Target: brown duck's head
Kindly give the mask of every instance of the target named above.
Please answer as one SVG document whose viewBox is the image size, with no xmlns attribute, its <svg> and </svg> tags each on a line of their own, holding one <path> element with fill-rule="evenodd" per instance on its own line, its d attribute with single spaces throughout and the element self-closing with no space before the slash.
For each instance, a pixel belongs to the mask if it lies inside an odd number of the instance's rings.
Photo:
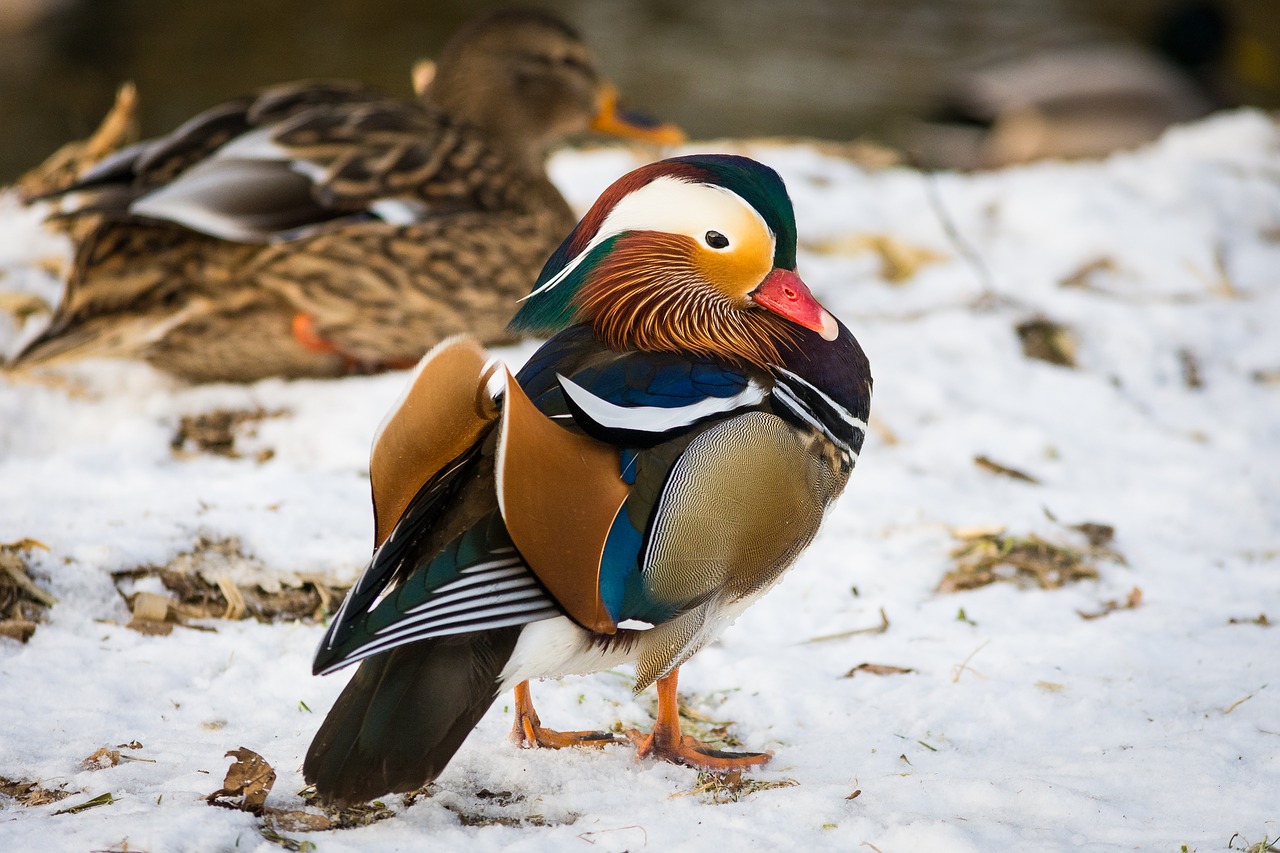
<svg viewBox="0 0 1280 853">
<path fill-rule="evenodd" d="M 593 129 L 601 132 L 667 144 L 679 143 L 684 137 L 677 127 L 618 110 L 616 89 L 598 73 L 595 57 L 574 28 L 549 13 L 529 10 L 504 10 L 470 21 L 445 44 L 432 72 L 414 71 L 424 97 L 448 112 L 485 130 L 530 165 L 539 164 L 548 149 L 571 135 Z"/>
</svg>

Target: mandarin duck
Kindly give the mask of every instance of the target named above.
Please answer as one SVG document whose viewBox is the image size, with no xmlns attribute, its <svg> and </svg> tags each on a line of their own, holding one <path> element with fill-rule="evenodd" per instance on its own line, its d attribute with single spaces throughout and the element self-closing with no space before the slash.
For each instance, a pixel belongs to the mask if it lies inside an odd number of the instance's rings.
<svg viewBox="0 0 1280 853">
<path fill-rule="evenodd" d="M 544 159 L 551 147 L 586 129 L 669 144 L 683 138 L 676 128 L 617 110 L 617 91 L 597 72 L 595 58 L 572 27 L 545 13 L 507 10 L 471 22 L 446 43 L 418 101 L 398 101 L 349 81 L 310 81 L 281 85 L 214 107 L 166 136 L 127 147 L 98 164 L 53 198 L 62 216 L 101 218 L 79 244 L 61 304 L 47 329 L 14 358 L 12 368 L 86 357 L 139 358 L 188 381 L 250 381 L 269 376 L 325 376 L 411 366 L 435 343 L 464 330 L 487 342 L 505 340 L 514 305 L 576 218 L 546 175 Z"/>
<path fill-rule="evenodd" d="M 775 171 L 742 156 L 700 155 L 663 160 L 629 173 L 607 189 L 550 259 L 511 323 L 518 332 L 551 336 L 514 377 L 467 337 L 442 342 L 424 358 L 374 440 L 370 464 L 376 551 L 325 633 L 313 663 L 317 675 L 360 662 L 309 747 L 303 773 L 322 799 L 342 805 L 419 788 L 436 777 L 501 691 L 515 690 L 514 741 L 527 746 L 592 745 L 613 739 L 600 732 L 559 732 L 543 727 L 531 701 L 528 680 L 590 673 L 635 661 L 637 692 L 656 682 L 659 704 L 653 732 L 627 734 L 641 754 L 720 772 L 762 764 L 770 754 L 721 752 L 681 733 L 676 696 L 678 668 L 771 586 L 813 539 L 828 506 L 842 492 L 864 441 L 872 386 L 868 360 L 850 331 L 817 302 L 796 272 L 796 219 L 784 185 Z"/>
</svg>

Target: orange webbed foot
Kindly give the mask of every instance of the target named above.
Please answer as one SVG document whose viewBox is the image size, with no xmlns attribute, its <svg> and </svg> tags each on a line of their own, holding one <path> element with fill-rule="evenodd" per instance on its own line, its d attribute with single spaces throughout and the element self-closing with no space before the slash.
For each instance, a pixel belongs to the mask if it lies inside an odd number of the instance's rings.
<svg viewBox="0 0 1280 853">
<path fill-rule="evenodd" d="M 637 747 L 637 758 L 655 757 L 671 762 L 711 772 L 726 773 L 762 766 L 772 759 L 774 753 L 734 753 L 715 749 L 695 738 L 681 733 L 676 685 L 678 676 L 678 669 L 657 681 L 658 703 L 657 719 L 653 731 L 647 734 L 635 729 L 626 732 L 627 738 Z"/>
<path fill-rule="evenodd" d="M 740 753 L 718 750 L 689 735 L 664 736 L 658 729 L 648 734 L 632 729 L 625 734 L 637 750 L 637 758 L 651 757 L 709 772 L 725 773 L 759 767 L 771 761 L 774 753 Z"/>
<path fill-rule="evenodd" d="M 622 742 L 622 740 L 607 732 L 593 731 L 573 731 L 563 732 L 542 727 L 538 716 L 532 704 L 528 682 L 522 682 L 515 687 L 516 708 L 515 719 L 511 734 L 511 741 L 523 748 L 542 747 L 556 749 L 567 747 L 600 747 L 612 743 Z"/>
</svg>

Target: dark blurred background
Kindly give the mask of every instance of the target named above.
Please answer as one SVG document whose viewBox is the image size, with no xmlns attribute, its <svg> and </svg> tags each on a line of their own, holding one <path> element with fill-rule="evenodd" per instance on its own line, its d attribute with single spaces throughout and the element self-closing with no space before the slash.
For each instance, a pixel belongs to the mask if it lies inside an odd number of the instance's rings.
<svg viewBox="0 0 1280 853">
<path fill-rule="evenodd" d="M 975 69 L 1072 45 L 1139 45 L 1202 97 L 1191 113 L 1234 104 L 1280 107 L 1280 1 L 1228 0 L 1194 3 L 1153 0 L 773 0 L 548 0 L 534 5 L 557 12 L 580 28 L 630 102 L 684 127 L 694 139 L 795 134 L 841 140 L 865 137 L 910 145 L 919 119 L 944 118 L 963 128 L 992 118 L 971 114 L 975 97 L 964 90 Z M 89 134 L 108 108 L 118 83 L 132 79 L 139 86 L 144 135 L 164 133 L 207 106 L 270 83 L 315 76 L 351 77 L 407 96 L 412 61 L 435 53 L 448 34 L 475 13 L 504 4 L 453 0 L 227 0 L 0 0 L 0 182 L 7 183 L 65 142 Z M 1053 73 L 1068 80 L 1085 77 L 1078 56 Z M 1010 78 L 1028 80 L 1035 76 L 1014 66 Z"/>
</svg>

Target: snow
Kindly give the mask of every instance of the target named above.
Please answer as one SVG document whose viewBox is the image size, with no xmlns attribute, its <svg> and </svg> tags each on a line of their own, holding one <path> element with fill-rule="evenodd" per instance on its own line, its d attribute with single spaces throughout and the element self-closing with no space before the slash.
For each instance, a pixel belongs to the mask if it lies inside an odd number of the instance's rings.
<svg viewBox="0 0 1280 853">
<path fill-rule="evenodd" d="M 802 143 L 741 142 L 694 146 L 747 152 L 781 171 L 797 204 L 803 278 L 864 343 L 876 378 L 872 432 L 850 484 L 813 546 L 782 582 L 682 670 L 681 693 L 694 711 L 723 722 L 747 748 L 775 750 L 774 762 L 751 779 L 795 782 L 720 804 L 694 791 L 693 770 L 635 760 L 632 750 L 519 750 L 507 742 L 509 696 L 500 697 L 432 790 L 409 806 L 390 796 L 394 817 L 360 828 L 284 835 L 328 851 L 409 849 L 532 850 L 854 849 L 903 850 L 1222 850 L 1280 837 L 1280 631 L 1249 620 L 1280 618 L 1280 129 L 1272 117 L 1244 110 L 1172 130 L 1153 147 L 1096 162 L 1036 165 L 977 175 L 865 170 L 829 149 Z M 301 756 L 347 675 L 309 676 L 320 624 L 212 620 L 159 637 L 136 634 L 110 573 L 169 562 L 201 537 L 235 538 L 271 575 L 320 573 L 349 584 L 367 560 L 372 532 L 366 464 L 369 440 L 407 375 L 186 388 L 141 365 L 100 363 L 69 370 L 62 386 L 0 376 L 0 544 L 30 537 L 50 546 L 30 553 L 30 574 L 59 600 L 27 645 L 0 638 L 0 776 L 75 792 L 62 802 L 28 808 L 0 795 L 0 850 L 276 850 L 251 814 L 208 806 L 237 746 L 259 751 L 280 774 L 267 806 L 301 810 Z M 1078 545 L 1066 525 L 1087 521 L 1112 524 L 1125 562 L 1099 561 L 1100 579 L 1044 591 L 1000 583 L 960 594 L 934 591 L 951 563 L 952 529 L 988 525 Z M 542 720 L 555 728 L 649 727 L 655 703 L 616 672 L 533 685 Z M 0 288 L 57 297 L 56 281 L 37 262 L 65 248 L 11 199 L 0 199 Z M 240 459 L 174 451 L 169 444 L 183 414 L 258 407 L 273 414 L 239 435 Z M 557 154 L 551 174 L 580 211 L 615 177 L 643 161 L 635 151 L 604 149 Z M 1037 315 L 1068 325 L 1078 341 L 1077 370 L 1023 357 L 1015 325 Z M 895 286 L 884 280 L 867 234 L 941 255 Z M 92 772 L 79 766 L 94 750 L 136 741 L 135 760 Z M 1030 474 L 1038 484 L 995 475 L 974 465 L 977 454 Z M 1089 621 L 1080 617 L 1137 589 L 1142 603 Z M 842 676 L 863 661 L 912 669 L 907 674 Z M 54 813 L 109 791 L 116 802 L 76 814 Z M 0 325 L 0 348 L 35 331 Z M 883 609 L 888 629 L 806 642 L 879 624 Z M 1196 362 L 1202 387 L 1184 381 L 1186 358 Z M 531 344 L 503 351 L 516 364 L 533 352 Z M 458 813 L 504 819 L 478 826 Z"/>
</svg>

